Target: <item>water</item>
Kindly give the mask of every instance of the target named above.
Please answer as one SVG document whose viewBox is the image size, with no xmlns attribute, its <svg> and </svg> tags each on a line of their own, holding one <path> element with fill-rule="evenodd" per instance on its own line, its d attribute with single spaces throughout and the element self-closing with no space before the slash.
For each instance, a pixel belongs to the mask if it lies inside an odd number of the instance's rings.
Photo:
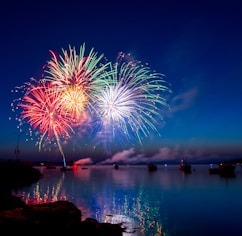
<svg viewBox="0 0 242 236">
<path fill-rule="evenodd" d="M 121 166 L 116 170 L 111 166 L 88 166 L 87 170 L 80 167 L 75 171 L 74 170 L 63 172 L 58 167 L 54 170 L 48 170 L 43 167 L 38 167 L 45 176 L 37 182 L 29 187 L 24 188 L 13 194 L 23 197 L 23 200 L 29 203 L 37 203 L 60 200 L 67 200 L 73 202 L 82 212 L 82 219 L 89 217 L 94 218 L 101 222 L 123 223 L 123 227 L 127 227 L 127 232 L 123 235 L 134 236 L 232 236 L 242 236 L 242 168 L 238 165 L 235 171 L 236 177 L 226 178 L 216 175 L 209 175 L 208 170 L 209 166 L 205 165 L 196 165 L 192 166 L 192 173 L 186 174 L 180 171 L 177 166 L 166 166 L 160 165 L 157 171 L 152 172 L 148 172 L 147 166 Z"/>
</svg>

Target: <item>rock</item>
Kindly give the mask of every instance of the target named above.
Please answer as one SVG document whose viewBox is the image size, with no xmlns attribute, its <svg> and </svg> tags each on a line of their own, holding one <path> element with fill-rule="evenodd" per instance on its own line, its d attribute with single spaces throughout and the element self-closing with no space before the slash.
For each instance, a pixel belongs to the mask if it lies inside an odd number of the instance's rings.
<svg viewBox="0 0 242 236">
<path fill-rule="evenodd" d="M 117 224 L 105 223 L 101 223 L 97 225 L 97 230 L 98 234 L 96 235 L 103 236 L 122 236 L 123 228 L 122 230 L 121 225 Z"/>
<path fill-rule="evenodd" d="M 123 230 L 119 224 L 101 223 L 94 219 L 88 218 L 82 221 L 81 216 L 81 211 L 72 203 L 68 201 L 59 201 L 55 202 L 33 205 L 11 209 L 3 211 L 0 211 L 0 223 L 1 231 L 4 231 L 8 233 L 8 235 L 15 233 L 27 235 L 66 235 L 66 234 L 70 235 L 78 233 L 78 235 L 89 236 L 122 236 Z"/>
<path fill-rule="evenodd" d="M 46 234 L 46 232 L 57 233 L 62 232 L 62 230 L 65 230 L 72 226 L 80 223 L 81 219 L 81 211 L 76 207 L 75 207 L 73 203 L 66 201 L 60 201 L 58 202 L 40 204 L 36 205 L 26 206 L 22 208 L 17 208 L 0 212 L 0 224 L 1 228 L 3 227 L 8 228 L 8 232 L 12 232 L 11 230 L 15 231 L 15 229 L 20 228 L 19 230 L 23 230 L 26 234 L 31 228 L 35 228 L 40 233 Z"/>
</svg>

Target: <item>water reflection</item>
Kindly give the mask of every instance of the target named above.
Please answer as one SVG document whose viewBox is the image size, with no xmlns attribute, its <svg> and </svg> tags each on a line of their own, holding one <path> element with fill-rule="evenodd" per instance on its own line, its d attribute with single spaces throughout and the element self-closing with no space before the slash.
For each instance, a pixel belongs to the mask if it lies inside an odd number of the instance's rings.
<svg viewBox="0 0 242 236">
<path fill-rule="evenodd" d="M 62 186 L 64 182 L 65 175 L 63 172 L 62 174 L 56 182 L 44 182 L 44 185 L 41 180 L 31 186 L 31 190 L 23 188 L 23 189 L 17 192 L 13 192 L 14 196 L 15 195 L 21 196 L 22 200 L 27 204 L 38 204 L 50 202 L 54 202 L 60 200 L 67 200 L 67 198 L 64 192 L 60 192 L 62 191 Z"/>
<path fill-rule="evenodd" d="M 116 170 L 110 166 L 91 166 L 86 169 L 79 168 L 75 171 L 62 172 L 58 169 L 54 170 L 43 170 L 44 177 L 31 186 L 23 189 L 16 194 L 22 195 L 26 203 L 40 203 L 49 201 L 64 200 L 68 200 L 74 203 L 82 212 L 83 219 L 90 217 L 94 218 L 101 222 L 122 223 L 123 227 L 127 228 L 127 235 L 137 236 L 194 235 L 198 236 L 203 235 L 209 235 L 204 224 L 211 225 L 210 221 L 214 221 L 217 217 L 222 224 L 218 228 L 218 235 L 225 235 L 226 230 L 225 225 L 231 229 L 239 225 L 235 219 L 231 220 L 231 215 L 241 212 L 242 207 L 239 203 L 242 197 L 242 177 L 241 172 L 237 173 L 238 178 L 228 179 L 221 178 L 218 176 L 209 176 L 207 167 L 193 169 L 192 173 L 187 175 L 179 171 L 177 166 L 159 166 L 157 171 L 153 172 L 148 172 L 146 166 L 121 166 Z M 221 215 L 220 211 L 226 211 L 226 215 Z"/>
</svg>

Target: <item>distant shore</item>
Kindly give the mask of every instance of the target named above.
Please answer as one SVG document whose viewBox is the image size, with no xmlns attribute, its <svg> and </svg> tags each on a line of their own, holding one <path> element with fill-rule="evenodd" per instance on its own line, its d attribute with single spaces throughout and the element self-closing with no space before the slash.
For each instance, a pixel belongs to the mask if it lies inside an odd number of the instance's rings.
<svg viewBox="0 0 242 236">
<path fill-rule="evenodd" d="M 188 160 L 189 164 L 194 165 L 204 165 L 217 164 L 224 163 L 237 164 L 241 164 L 242 166 L 242 158 L 238 158 L 240 159 L 222 160 L 210 160 L 202 161 Z M 86 164 L 82 165 L 85 166 L 111 166 L 115 164 L 117 164 L 121 166 L 130 165 L 136 165 L 138 166 L 147 165 L 150 163 L 126 163 L 122 162 L 108 163 L 102 163 L 96 162 L 98 163 Z M 34 166 L 44 166 L 48 165 L 59 166 L 63 166 L 63 162 L 59 161 L 33 161 L 32 164 Z M 180 160 L 178 161 L 171 161 L 157 162 L 152 162 L 153 164 L 160 165 L 178 165 L 180 164 Z M 67 166 L 71 166 L 73 165 L 75 161 L 69 161 L 71 162 L 67 162 Z"/>
</svg>

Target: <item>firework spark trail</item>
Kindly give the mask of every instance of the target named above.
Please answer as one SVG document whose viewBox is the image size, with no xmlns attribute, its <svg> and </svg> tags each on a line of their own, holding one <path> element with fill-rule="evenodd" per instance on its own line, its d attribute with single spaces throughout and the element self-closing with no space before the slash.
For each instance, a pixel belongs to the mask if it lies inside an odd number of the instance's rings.
<svg viewBox="0 0 242 236">
<path fill-rule="evenodd" d="M 21 102 L 18 106 L 23 109 L 21 113 L 21 119 L 26 119 L 27 121 L 33 129 L 38 129 L 41 134 L 41 138 L 39 144 L 39 149 L 41 149 L 42 142 L 45 136 L 50 140 L 54 136 L 56 140 L 59 150 L 63 158 L 64 166 L 66 166 L 65 156 L 60 142 L 60 138 L 63 137 L 65 138 L 70 136 L 69 133 L 73 131 L 68 117 L 63 110 L 60 104 L 60 99 L 61 93 L 52 89 L 52 87 L 50 84 L 43 81 L 40 81 L 38 85 L 31 85 L 27 92 L 23 97 Z"/>
<path fill-rule="evenodd" d="M 160 92 L 171 92 L 169 88 L 165 84 L 164 75 L 158 73 L 152 72 L 150 68 L 142 65 L 135 61 L 126 62 L 120 61 L 113 66 L 113 71 L 110 75 L 107 86 L 98 94 L 94 105 L 97 115 L 101 122 L 97 122 L 98 126 L 96 133 L 110 141 L 109 134 L 113 135 L 111 140 L 114 142 L 115 138 L 122 137 L 129 139 L 134 135 L 141 145 L 143 137 L 148 137 L 150 133 L 150 129 L 158 133 L 159 133 L 156 127 L 157 121 L 157 116 L 161 121 L 163 118 L 159 112 L 158 106 L 161 105 L 168 107 L 166 99 L 160 96 Z"/>
</svg>

